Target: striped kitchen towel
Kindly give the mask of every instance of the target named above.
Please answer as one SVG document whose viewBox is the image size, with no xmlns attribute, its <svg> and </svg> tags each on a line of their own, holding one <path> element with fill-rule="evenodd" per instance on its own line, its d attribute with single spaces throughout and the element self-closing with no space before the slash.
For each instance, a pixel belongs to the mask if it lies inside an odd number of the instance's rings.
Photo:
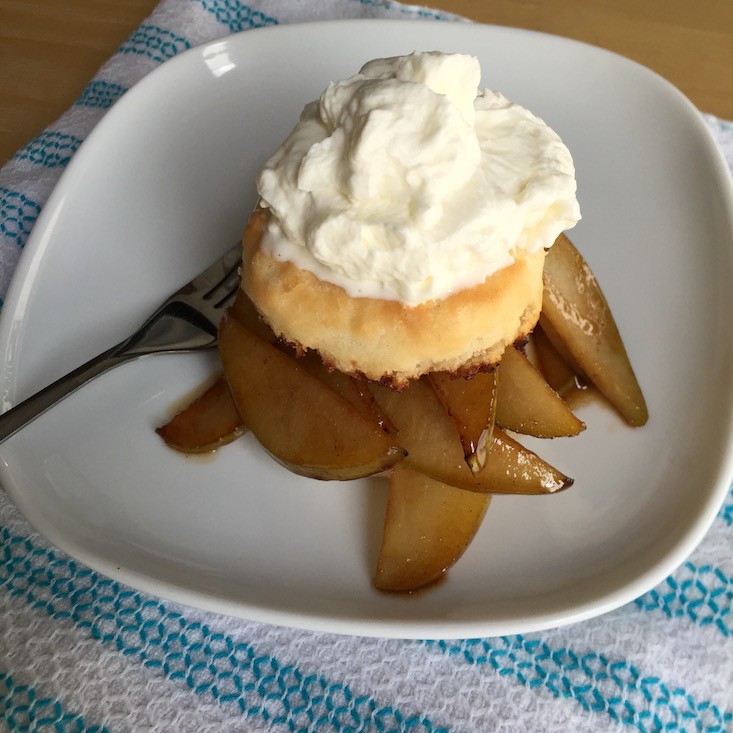
<svg viewBox="0 0 733 733">
<path fill-rule="evenodd" d="M 702 544 L 673 575 L 632 603 L 602 617 L 557 630 L 498 638 L 425 642 L 337 636 L 247 622 L 162 601 L 101 576 L 53 548 L 30 527 L 0 489 L 0 730 L 92 733 L 131 731 L 330 731 L 334 732 L 543 731 L 733 731 L 733 491 Z M 378 17 L 459 20 L 447 13 L 380 0 L 164 0 L 97 74 L 67 114 L 21 149 L 0 171 L 0 297 L 4 296 L 21 250 L 59 175 L 89 132 L 122 94 L 152 69 L 187 48 L 231 33 L 257 27 L 319 19 Z M 733 125 L 708 116 L 706 121 L 733 170 Z"/>
</svg>

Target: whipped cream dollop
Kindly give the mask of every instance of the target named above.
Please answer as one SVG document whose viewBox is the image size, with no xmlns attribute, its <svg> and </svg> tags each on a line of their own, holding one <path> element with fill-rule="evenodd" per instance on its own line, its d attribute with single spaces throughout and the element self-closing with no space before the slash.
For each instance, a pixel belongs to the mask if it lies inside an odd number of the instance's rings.
<svg viewBox="0 0 733 733">
<path fill-rule="evenodd" d="M 468 55 L 431 52 L 370 61 L 353 77 L 330 84 L 317 101 L 307 104 L 296 127 L 261 171 L 257 183 L 262 205 L 273 213 L 261 245 L 272 256 L 313 272 L 320 279 L 343 287 L 350 296 L 397 300 L 410 306 L 441 298 L 484 281 L 491 274 L 513 263 L 515 256 L 550 246 L 559 234 L 580 220 L 573 160 L 557 134 L 531 113 L 493 90 L 478 91 L 481 73 L 478 59 Z"/>
</svg>

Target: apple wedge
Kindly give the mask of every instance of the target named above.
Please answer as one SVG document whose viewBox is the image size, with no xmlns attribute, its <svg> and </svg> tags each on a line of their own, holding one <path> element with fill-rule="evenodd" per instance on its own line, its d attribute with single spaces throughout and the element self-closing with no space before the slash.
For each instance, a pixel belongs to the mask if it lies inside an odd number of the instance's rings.
<svg viewBox="0 0 733 733">
<path fill-rule="evenodd" d="M 505 351 L 497 370 L 499 387 L 496 404 L 496 423 L 505 429 L 539 438 L 551 438 L 576 435 L 586 428 L 584 423 L 576 417 L 562 398 L 554 391 L 521 351 L 513 347 L 509 347 Z"/>
<path fill-rule="evenodd" d="M 236 439 L 245 432 L 246 428 L 235 406 L 225 379 L 221 376 L 202 394 L 187 407 L 156 431 L 169 446 L 183 453 L 194 454 L 209 452 Z"/>
<path fill-rule="evenodd" d="M 465 459 L 473 473 L 478 473 L 485 464 L 494 424 L 497 384 L 496 375 L 494 371 L 477 374 L 471 378 L 456 378 L 445 372 L 433 372 L 428 376 L 436 394 L 455 424 L 463 447 Z"/>
<path fill-rule="evenodd" d="M 400 391 L 372 382 L 370 387 L 380 408 L 386 413 L 397 429 L 399 442 L 408 453 L 406 460 L 413 469 L 453 486 L 475 488 L 475 479 L 465 460 L 463 448 L 454 423 L 442 405 L 426 378 L 411 382 L 406 389 Z"/>
<path fill-rule="evenodd" d="M 367 417 L 374 417 L 380 422 L 382 429 L 391 434 L 395 434 L 395 429 L 380 410 L 368 389 L 349 376 L 337 371 L 327 369 L 316 352 L 310 351 L 297 356 L 298 362 L 307 372 L 317 377 L 338 394 L 346 399 Z M 240 288 L 230 314 L 251 332 L 266 342 L 274 344 L 282 351 L 295 357 L 295 352 L 288 344 L 278 343 L 278 339 L 270 327 L 263 320 L 247 295 Z"/>
<path fill-rule="evenodd" d="M 383 430 L 391 435 L 396 435 L 396 429 L 378 405 L 372 394 L 364 382 L 360 382 L 352 377 L 337 370 L 329 370 L 324 364 L 317 352 L 309 351 L 304 354 L 295 358 L 299 366 L 313 376 L 319 379 L 327 386 L 354 406 L 367 420 L 374 421 Z M 283 350 L 294 355 L 286 346 Z"/>
<path fill-rule="evenodd" d="M 537 494 L 555 493 L 569 488 L 573 483 L 573 479 L 568 477 L 505 433 L 499 426 L 495 425 L 492 437 L 492 441 L 485 467 L 476 477 L 480 490 L 492 493 Z"/>
<path fill-rule="evenodd" d="M 268 343 L 274 343 L 278 340 L 277 337 L 270 327 L 262 318 L 252 302 L 245 292 L 240 288 L 237 293 L 234 304 L 230 310 L 230 314 L 246 328 L 252 333 Z"/>
<path fill-rule="evenodd" d="M 353 406 L 299 366 L 296 360 L 250 332 L 235 318 L 227 314 L 222 321 L 219 332 L 219 349 L 225 376 L 238 411 L 244 422 L 268 452 L 293 472 L 323 480 L 348 480 L 380 472 L 404 457 L 405 453 L 376 423 L 367 419 Z"/>
<path fill-rule="evenodd" d="M 381 548 L 375 573 L 374 586 L 383 591 L 410 592 L 439 580 L 462 555 L 479 529 L 491 499 L 490 495 L 461 490 L 416 472 L 403 462 L 392 468 Z"/>
<path fill-rule="evenodd" d="M 370 385 L 378 403 L 397 428 L 399 444 L 409 453 L 404 462 L 413 469 L 452 486 L 478 492 L 505 494 L 543 494 L 554 493 L 571 485 L 573 481 L 495 427 L 493 432 L 485 467 L 475 475 L 469 469 L 455 425 L 426 379 L 422 379 L 411 383 L 407 389 L 399 392 L 377 384 Z"/>
<path fill-rule="evenodd" d="M 540 326 L 536 326 L 531 337 L 540 370 L 548 385 L 563 398 L 579 387 L 578 378 L 575 373 L 553 345 Z"/>
<path fill-rule="evenodd" d="M 567 237 L 561 234 L 549 250 L 545 261 L 543 302 L 540 323 L 551 342 L 573 367 L 578 369 L 609 401 L 628 424 L 637 428 L 648 421 L 647 406 L 607 302 L 590 268 Z"/>
</svg>

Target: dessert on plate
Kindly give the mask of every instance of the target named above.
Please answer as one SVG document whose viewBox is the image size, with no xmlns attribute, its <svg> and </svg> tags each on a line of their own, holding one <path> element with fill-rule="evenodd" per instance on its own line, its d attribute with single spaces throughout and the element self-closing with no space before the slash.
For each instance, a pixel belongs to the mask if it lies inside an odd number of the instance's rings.
<svg viewBox="0 0 733 733">
<path fill-rule="evenodd" d="M 566 145 L 542 120 L 497 92 L 481 90 L 479 61 L 468 55 L 431 52 L 370 61 L 353 77 L 334 83 L 304 109 L 297 125 L 257 176 L 259 202 L 244 232 L 240 296 L 219 327 L 219 349 L 224 375 L 194 403 L 157 431 L 169 444 L 187 453 L 214 450 L 249 430 L 274 458 L 297 474 L 338 481 L 383 473 L 390 480 L 382 542 L 373 583 L 381 590 L 411 591 L 441 578 L 471 542 L 494 494 L 552 494 L 568 488 L 574 481 L 513 439 L 515 433 L 550 439 L 578 435 L 585 427 L 565 399 L 579 379 L 592 384 L 631 427 L 646 423 L 646 406 L 609 308 L 592 271 L 564 233 L 579 221 L 574 164 Z M 520 347 L 530 337 L 535 355 L 534 364 Z"/>
<path fill-rule="evenodd" d="M 353 77 L 329 85 L 318 100 L 307 105 L 294 129 L 264 167 L 257 180 L 260 203 L 245 236 L 242 287 L 276 334 L 299 349 L 315 349 L 329 367 L 399 387 L 431 371 L 468 374 L 497 365 L 506 347 L 528 336 L 538 320 L 542 301 L 542 275 L 545 253 L 561 232 L 574 226 L 580 217 L 572 157 L 556 133 L 526 109 L 489 90 L 478 91 L 481 72 L 477 58 L 467 55 L 432 52 L 370 61 Z"/>
</svg>

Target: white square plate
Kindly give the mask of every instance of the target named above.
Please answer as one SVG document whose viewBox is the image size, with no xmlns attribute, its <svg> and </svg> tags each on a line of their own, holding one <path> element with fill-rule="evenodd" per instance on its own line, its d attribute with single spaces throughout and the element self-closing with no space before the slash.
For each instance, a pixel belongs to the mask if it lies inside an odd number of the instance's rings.
<svg viewBox="0 0 733 733">
<path fill-rule="evenodd" d="M 320 483 L 292 475 L 268 458 L 249 435 L 205 459 L 188 459 L 167 449 L 154 432 L 180 398 L 205 380 L 216 367 L 215 354 L 148 357 L 106 374 L 47 413 L 0 447 L 2 481 L 10 496 L 39 531 L 70 554 L 105 574 L 137 588 L 183 602 L 253 619 L 345 633 L 410 637 L 470 637 L 524 632 L 587 618 L 628 602 L 668 575 L 701 539 L 724 498 L 732 474 L 733 352 L 733 221 L 729 173 L 697 113 L 681 94 L 653 73 L 611 53 L 561 38 L 497 27 L 431 22 L 358 21 L 254 30 L 184 53 L 150 74 L 117 103 L 73 158 L 32 232 L 1 315 L 0 347 L 7 356 L 0 378 L 5 404 L 13 404 L 129 334 L 160 301 L 237 241 L 255 200 L 254 174 L 294 124 L 303 106 L 333 80 L 352 75 L 370 58 L 434 49 L 473 53 L 481 60 L 485 84 L 532 110 L 560 133 L 575 157 L 583 219 L 572 236 L 598 276 L 615 315 L 651 410 L 647 427 L 629 430 L 611 413 L 591 404 L 580 411 L 589 428 L 579 438 L 527 444 L 576 480 L 572 489 L 554 497 L 496 497 L 477 538 L 444 583 L 410 598 L 379 594 L 371 586 L 385 499 L 383 482 Z"/>
</svg>

